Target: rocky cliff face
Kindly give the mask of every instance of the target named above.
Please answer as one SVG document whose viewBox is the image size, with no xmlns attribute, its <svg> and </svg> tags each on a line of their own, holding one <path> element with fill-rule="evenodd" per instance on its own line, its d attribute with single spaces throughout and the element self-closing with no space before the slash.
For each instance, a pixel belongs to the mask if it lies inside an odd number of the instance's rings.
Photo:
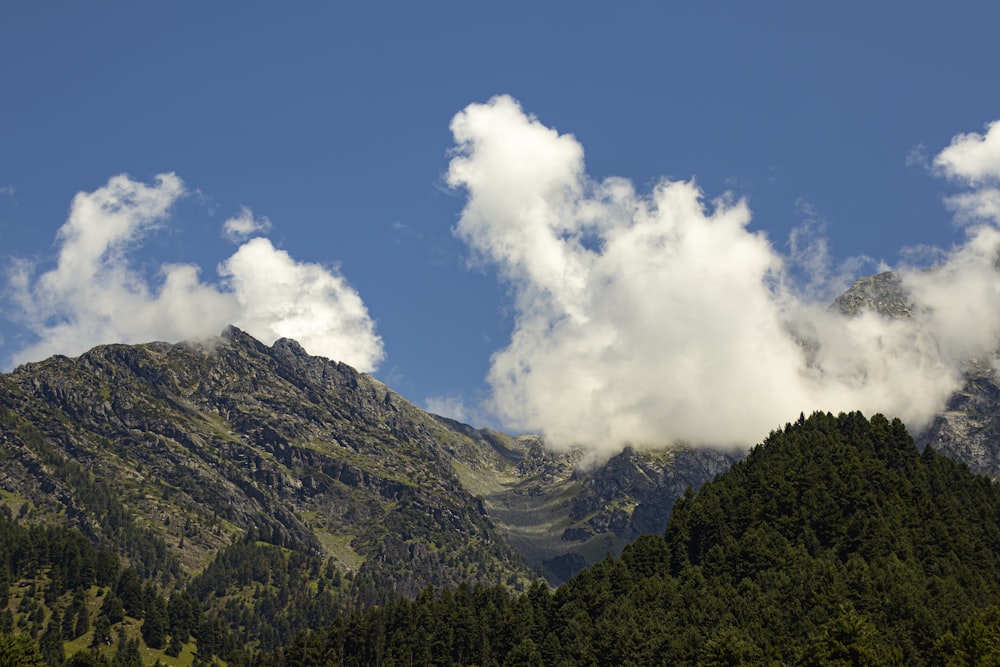
<svg viewBox="0 0 1000 667">
<path fill-rule="evenodd" d="M 930 445 L 936 450 L 966 463 L 973 472 L 986 475 L 994 479 L 1000 478 L 1000 388 L 994 370 L 970 363 L 966 371 L 964 385 L 949 400 L 944 411 L 936 417 L 926 432 L 918 436 L 917 441 L 920 446 Z"/>
<path fill-rule="evenodd" d="M 216 338 L 179 344 L 112 345 L 98 347 L 76 359 L 55 357 L 0 376 L 0 499 L 16 513 L 79 527 L 97 543 L 123 553 L 151 574 L 181 578 L 202 568 L 219 549 L 252 531 L 270 542 L 331 557 L 339 568 L 364 573 L 401 593 L 412 596 L 427 585 L 454 585 L 463 580 L 518 585 L 540 572 L 556 583 L 646 532 L 662 532 L 674 501 L 689 486 L 697 487 L 728 466 L 735 456 L 686 449 L 655 453 L 625 452 L 592 471 L 579 469 L 580 453 L 552 454 L 536 437 L 513 437 L 429 415 L 373 379 L 345 365 L 309 355 L 293 340 L 279 340 L 270 348 L 232 327 Z"/>
<path fill-rule="evenodd" d="M 929 445 L 938 451 L 967 464 L 973 472 L 995 478 L 1000 477 L 1000 387 L 996 373 L 990 365 L 969 359 L 964 370 L 964 384 L 949 400 L 943 412 L 936 416 L 926 432 L 915 434 L 915 439 L 920 447 Z M 834 307 L 847 315 L 853 315 L 863 309 L 872 310 L 888 317 L 901 318 L 912 316 L 914 305 L 898 277 L 889 271 L 858 280 L 852 287 L 835 301 Z"/>
</svg>

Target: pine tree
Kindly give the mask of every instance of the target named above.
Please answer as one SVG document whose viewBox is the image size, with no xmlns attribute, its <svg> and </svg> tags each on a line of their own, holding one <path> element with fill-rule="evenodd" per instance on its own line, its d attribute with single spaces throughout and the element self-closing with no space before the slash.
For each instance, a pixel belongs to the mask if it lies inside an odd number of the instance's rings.
<svg viewBox="0 0 1000 667">
<path fill-rule="evenodd" d="M 111 633 L 111 624 L 107 615 L 102 614 L 98 616 L 94 625 L 94 632 L 89 648 L 100 648 L 104 646 L 109 646 L 114 642 Z"/>
<path fill-rule="evenodd" d="M 139 648 L 139 643 L 137 639 L 128 639 L 123 627 L 119 632 L 117 649 L 115 655 L 115 661 L 116 667 L 141 667 L 142 663 Z"/>
<path fill-rule="evenodd" d="M 183 644 L 176 635 L 171 635 L 169 643 L 165 651 L 166 655 L 173 657 L 178 657 L 183 649 Z"/>
<path fill-rule="evenodd" d="M 109 591 L 105 597 L 100 610 L 100 615 L 106 617 L 110 624 L 120 623 L 124 618 L 124 608 L 121 599 L 113 592 Z"/>
<path fill-rule="evenodd" d="M 161 597 L 155 596 L 151 599 L 146 611 L 145 619 L 142 626 L 142 634 L 146 643 L 150 648 L 159 649 L 164 646 L 166 639 L 168 623 L 168 619 L 166 605 Z"/>
<path fill-rule="evenodd" d="M 135 568 L 129 567 L 123 571 L 115 587 L 115 593 L 120 599 L 125 613 L 132 617 L 139 618 L 143 618 L 143 591 Z"/>
<path fill-rule="evenodd" d="M 62 640 L 62 634 L 61 627 L 62 619 L 58 608 L 53 613 L 45 630 L 39 640 L 39 649 L 47 664 L 56 667 L 60 667 L 65 660 L 65 655 Z"/>
<path fill-rule="evenodd" d="M 90 613 L 86 605 L 83 605 L 80 609 L 77 615 L 77 618 L 73 633 L 73 638 L 75 639 L 80 637 L 87 633 L 90 628 Z"/>
<path fill-rule="evenodd" d="M 71 606 L 64 614 L 62 618 L 61 629 L 61 638 L 68 641 L 74 639 L 74 632 L 76 621 L 76 610 Z"/>
</svg>

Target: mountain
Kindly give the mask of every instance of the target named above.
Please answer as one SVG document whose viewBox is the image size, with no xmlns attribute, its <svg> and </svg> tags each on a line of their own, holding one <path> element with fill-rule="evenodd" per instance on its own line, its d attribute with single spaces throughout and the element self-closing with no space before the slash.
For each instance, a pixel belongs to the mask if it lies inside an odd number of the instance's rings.
<svg viewBox="0 0 1000 667">
<path fill-rule="evenodd" d="M 644 536 L 625 548 L 620 558 L 604 560 L 553 592 L 540 585 L 511 598 L 503 590 L 469 587 L 397 601 L 371 613 L 340 618 L 327 629 L 305 635 L 257 662 L 262 665 L 482 664 L 487 665 L 996 665 L 1000 654 L 1000 487 L 930 448 L 918 450 L 903 423 L 877 415 L 816 413 L 776 431 L 726 472 L 678 502 L 663 536 Z"/>
<path fill-rule="evenodd" d="M 59 523 L 79 529 L 96 544 L 124 555 L 140 574 L 166 582 L 188 580 L 229 545 L 239 543 L 249 533 L 269 543 L 330 559 L 333 567 L 371 577 L 375 600 L 398 593 L 412 597 L 428 585 L 454 586 L 463 581 L 522 586 L 540 572 L 556 584 L 646 532 L 662 532 L 674 499 L 728 467 L 738 456 L 689 449 L 644 453 L 629 450 L 592 469 L 580 468 L 581 452 L 552 454 L 538 437 L 514 437 L 427 414 L 382 384 L 344 364 L 309 355 L 295 342 L 284 338 L 268 347 L 232 326 L 219 337 L 180 344 L 102 345 L 75 359 L 59 356 L 0 375 L 0 494 L 13 513 L 27 520 Z"/>
<path fill-rule="evenodd" d="M 1000 411 L 993 377 L 970 363 L 966 386 L 925 437 L 935 445 L 918 456 L 901 423 L 819 415 L 786 427 L 749 455 L 678 446 L 660 451 L 626 450 L 597 466 L 586 466 L 583 451 L 553 452 L 536 436 L 510 436 L 426 413 L 377 381 L 341 363 L 310 355 L 287 338 L 267 346 L 231 326 L 218 337 L 178 344 L 102 345 L 77 358 L 56 357 L 0 375 L 0 580 L 0 657 L 11 629 L 26 632 L 54 665 L 66 647 L 167 656 L 223 657 L 234 665 L 289 645 L 301 630 L 335 624 L 342 657 L 349 642 L 369 642 L 379 663 L 393 622 L 429 614 L 456 628 L 480 604 L 506 638 L 475 637 L 479 650 L 497 641 L 493 663 L 568 660 L 590 662 L 594 650 L 605 660 L 693 662 L 703 646 L 800 663 L 829 633 L 906 635 L 905 658 L 957 646 L 994 589 L 995 542 L 993 490 L 934 452 L 935 448 L 961 459 L 963 445 L 974 450 L 987 471 L 997 450 L 988 428 Z M 913 312 L 899 279 L 882 274 L 860 281 L 834 305 L 847 315 L 868 307 L 898 318 Z M 893 664 L 897 647 L 867 640 L 862 649 Z M 732 605 L 751 617 L 774 616 L 762 625 L 737 624 L 724 610 Z M 639 654 L 600 642 L 626 635 Z M 554 594 L 535 578 L 541 573 L 552 584 L 569 583 Z M 415 642 L 438 631 L 407 627 Z M 853 555 L 884 569 L 866 574 Z M 456 599 L 471 607 L 456 621 Z M 454 660 L 472 660 L 468 644 Z"/>
<path fill-rule="evenodd" d="M 939 451 L 967 464 L 973 472 L 987 475 L 995 479 L 1000 477 L 1000 380 L 991 365 L 972 358 L 965 363 L 962 387 L 950 397 L 944 409 L 925 431 L 916 435 L 918 446 L 930 445 Z M 834 302 L 833 307 L 850 317 L 864 308 L 892 318 L 911 318 L 915 308 L 910 296 L 897 275 L 890 271 L 860 279 Z"/>
<path fill-rule="evenodd" d="M 452 467 L 453 460 L 474 468 L 498 454 L 456 435 L 382 385 L 347 366 L 307 355 L 297 343 L 282 339 L 269 348 L 233 327 L 220 338 L 181 344 L 114 345 L 98 347 L 77 359 L 59 357 L 20 367 L 0 380 L 4 466 L 2 484 L 8 504 L 27 507 L 29 515 L 63 521 L 136 562 L 142 575 L 175 577 L 200 570 L 217 551 L 252 530 L 274 544 L 326 555 L 345 571 L 363 570 L 390 589 L 410 596 L 429 584 L 450 585 L 467 578 L 476 581 L 526 581 L 532 575 L 488 519 L 481 504 L 461 487 Z"/>
<path fill-rule="evenodd" d="M 252 531 L 275 543 L 331 558 L 338 568 L 372 575 L 377 589 L 414 595 L 428 585 L 453 585 L 465 579 L 522 585 L 539 573 L 555 585 L 644 534 L 663 532 L 674 502 L 689 487 L 696 489 L 740 459 L 744 453 L 680 447 L 656 451 L 625 450 L 599 466 L 584 467 L 582 451 L 553 453 L 538 436 L 514 437 L 425 413 L 381 383 L 342 364 L 307 355 L 295 341 L 283 339 L 268 347 L 232 327 L 219 337 L 186 343 L 100 346 L 76 359 L 57 357 L 0 375 L 0 493 L 14 512 L 79 528 L 95 542 L 125 555 L 141 571 L 182 579 L 202 570 L 220 550 Z M 973 471 L 997 476 L 1000 466 L 1000 387 L 991 371 L 969 363 L 965 385 L 918 441 L 969 464 Z M 897 276 L 885 273 L 861 279 L 832 306 L 849 316 L 868 308 L 890 317 L 911 317 L 913 306 Z"/>
</svg>

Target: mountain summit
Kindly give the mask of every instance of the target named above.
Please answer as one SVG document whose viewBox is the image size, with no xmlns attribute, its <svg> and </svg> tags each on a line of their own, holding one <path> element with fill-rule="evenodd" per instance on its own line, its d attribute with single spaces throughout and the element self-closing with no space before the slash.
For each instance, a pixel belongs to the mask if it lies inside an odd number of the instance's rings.
<svg viewBox="0 0 1000 667">
<path fill-rule="evenodd" d="M 308 355 L 294 340 L 282 339 L 268 347 L 232 326 L 216 338 L 178 344 L 112 345 L 98 347 L 76 359 L 58 357 L 23 366 L 0 378 L 5 466 L 1 483 L 9 503 L 28 506 L 38 517 L 64 518 L 102 544 L 155 567 L 194 572 L 216 551 L 251 531 L 276 544 L 327 555 L 347 571 L 363 569 L 398 592 L 411 595 L 429 584 L 446 585 L 465 579 L 487 581 L 527 579 L 531 574 L 489 520 L 482 507 L 458 482 L 452 461 L 474 469 L 498 453 L 447 428 L 374 380 L 343 364 Z M 136 538 L 120 535 L 118 512 L 150 546 L 141 554 L 128 554 Z"/>
</svg>

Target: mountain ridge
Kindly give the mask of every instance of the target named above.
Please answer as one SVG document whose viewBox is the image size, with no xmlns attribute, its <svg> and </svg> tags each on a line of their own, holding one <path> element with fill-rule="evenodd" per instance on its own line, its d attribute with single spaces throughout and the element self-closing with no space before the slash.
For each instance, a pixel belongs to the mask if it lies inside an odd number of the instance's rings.
<svg viewBox="0 0 1000 667">
<path fill-rule="evenodd" d="M 413 595 L 427 585 L 454 585 L 466 579 L 522 585 L 540 572 L 556 584 L 582 567 L 620 550 L 641 532 L 662 530 L 675 497 L 730 465 L 735 456 L 681 449 L 669 454 L 625 452 L 592 471 L 578 470 L 579 452 L 552 454 L 537 436 L 513 437 L 426 413 L 379 382 L 342 363 L 308 355 L 298 342 L 281 338 L 269 347 L 232 326 L 219 337 L 186 342 L 99 346 L 75 359 L 60 356 L 24 365 L 0 377 L 0 409 L 7 411 L 0 429 L 4 465 L 0 486 L 14 512 L 28 506 L 33 516 L 55 518 L 128 556 L 106 517 L 133 514 L 144 543 L 159 554 L 146 565 L 166 577 L 197 572 L 217 552 L 251 530 L 275 543 L 325 555 L 350 572 L 364 569 L 404 594 Z M 113 507 L 81 501 L 83 490 L 97 485 L 121 501 Z"/>
<path fill-rule="evenodd" d="M 211 553 L 251 528 L 272 535 L 275 542 L 315 552 L 324 549 L 321 538 L 344 526 L 372 527 L 372 515 L 424 513 L 445 525 L 461 516 L 462 536 L 496 550 L 497 563 L 481 565 L 528 579 L 529 574 L 465 493 L 448 466 L 438 465 L 450 440 L 383 385 L 343 365 L 307 356 L 298 344 L 284 339 L 268 348 L 233 327 L 212 343 L 101 346 L 74 360 L 58 358 L 23 366 L 4 377 L 4 406 L 23 420 L 42 425 L 41 438 L 97 477 L 111 478 L 125 501 L 163 541 L 186 541 L 185 553 L 199 555 L 186 566 L 194 572 Z M 384 565 L 399 564 L 399 544 L 365 533 L 325 549 L 348 569 L 356 568 L 360 549 Z M 7 448 L 21 459 L 23 470 L 44 476 L 45 468 L 31 465 L 31 447 Z M 73 514 L 92 535 L 103 531 L 91 512 L 75 506 Z M 412 591 L 403 583 L 403 591 L 413 593 L 428 582 L 416 582 Z M 434 559 L 432 551 L 419 551 L 419 556 Z M 427 542 L 429 535 L 414 537 L 415 543 Z M 35 493 L 32 501 L 44 504 L 45 498 Z M 5 433 L 5 444 L 17 434 Z"/>
</svg>

